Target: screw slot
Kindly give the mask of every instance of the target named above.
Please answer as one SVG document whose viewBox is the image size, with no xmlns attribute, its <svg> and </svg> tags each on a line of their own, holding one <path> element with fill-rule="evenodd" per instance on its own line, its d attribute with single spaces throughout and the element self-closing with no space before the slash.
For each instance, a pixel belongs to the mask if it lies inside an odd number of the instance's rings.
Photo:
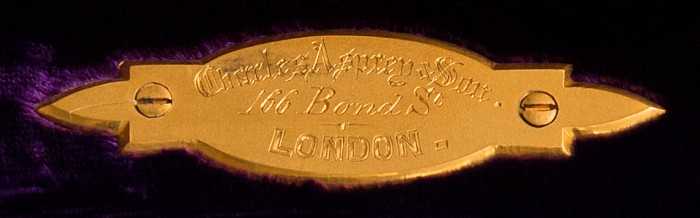
<svg viewBox="0 0 700 218">
<path fill-rule="evenodd" d="M 552 95 L 546 92 L 542 91 L 530 91 L 520 100 L 520 104 L 519 113 L 520 117 L 529 125 L 533 127 L 539 128 L 544 127 L 550 124 L 555 120 L 558 113 L 558 106 L 556 101 Z"/>
<path fill-rule="evenodd" d="M 138 112 L 144 116 L 148 118 L 155 118 L 163 116 L 171 110 L 173 103 L 172 95 L 170 91 L 164 86 L 160 84 L 156 83 L 148 83 L 137 90 L 135 97 L 135 106 Z"/>
</svg>

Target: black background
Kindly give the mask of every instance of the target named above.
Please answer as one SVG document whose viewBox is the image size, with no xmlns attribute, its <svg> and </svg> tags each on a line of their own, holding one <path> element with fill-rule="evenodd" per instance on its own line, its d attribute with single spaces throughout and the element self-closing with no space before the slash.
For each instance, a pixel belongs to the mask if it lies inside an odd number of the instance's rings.
<svg viewBox="0 0 700 218">
<path fill-rule="evenodd" d="M 58 67 L 86 67 L 103 65 L 126 51 L 147 55 L 168 51 L 194 52 L 206 43 L 226 41 L 240 42 L 257 37 L 308 30 L 345 29 L 375 29 L 418 34 L 456 44 L 475 51 L 497 62 L 553 62 L 574 64 L 574 78 L 597 78 L 607 84 L 632 90 L 654 100 L 668 110 L 660 119 L 619 135 L 577 142 L 574 157 L 564 160 L 495 160 L 476 168 L 464 170 L 445 176 L 396 185 L 349 190 L 327 190 L 313 183 L 286 185 L 267 180 L 254 180 L 213 167 L 183 152 L 172 152 L 143 158 L 98 156 L 102 153 L 116 154 L 116 147 L 90 149 L 114 139 L 49 130 L 18 111 L 15 101 L 2 99 L 2 165 L 0 185 L 0 215 L 89 214 L 124 216 L 184 216 L 197 215 L 308 216 L 337 214 L 343 216 L 462 216 L 489 217 L 497 215 L 516 216 L 693 216 L 700 195 L 699 136 L 697 80 L 700 42 L 700 18 L 695 7 L 660 2 L 648 3 L 570 3 L 565 5 L 546 2 L 485 2 L 473 4 L 456 1 L 404 1 L 392 3 L 349 1 L 260 1 L 144 3 L 140 1 L 61 3 L 33 3 L 0 6 L 0 66 L 7 67 L 30 64 L 33 60 L 25 56 L 24 45 L 44 44 L 54 52 L 51 65 Z M 56 174 L 50 182 L 37 177 L 20 176 L 22 170 L 35 167 L 29 162 L 11 162 L 10 158 L 31 157 L 10 146 L 22 146 L 22 137 L 40 132 L 45 147 L 61 155 L 48 155 L 57 160 L 47 161 Z M 63 137 L 71 137 L 80 154 L 59 150 L 67 144 Z M 74 165 L 70 156 L 92 154 L 88 163 Z M 39 187 L 42 192 L 9 194 L 26 187 Z M 108 161 L 128 162 L 130 169 L 121 171 Z M 17 128 L 30 126 L 33 132 Z"/>
</svg>

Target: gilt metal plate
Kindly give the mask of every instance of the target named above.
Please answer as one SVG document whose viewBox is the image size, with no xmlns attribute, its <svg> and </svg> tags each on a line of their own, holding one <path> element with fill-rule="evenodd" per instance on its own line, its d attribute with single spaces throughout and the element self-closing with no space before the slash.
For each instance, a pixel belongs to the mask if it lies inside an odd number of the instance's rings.
<svg viewBox="0 0 700 218">
<path fill-rule="evenodd" d="M 571 66 L 563 64 L 496 64 L 479 55 L 451 44 L 411 35 L 382 32 L 332 31 L 307 33 L 268 38 L 220 50 L 201 60 L 157 62 L 123 62 L 120 66 L 121 76 L 114 80 L 78 87 L 48 100 L 36 108 L 40 114 L 62 125 L 89 131 L 106 131 L 118 136 L 122 151 L 127 153 L 150 154 L 167 149 L 186 149 L 226 166 L 259 174 L 279 176 L 294 181 L 311 179 L 342 186 L 405 181 L 413 178 L 445 173 L 477 164 L 496 156 L 554 158 L 571 156 L 573 140 L 581 137 L 605 135 L 621 131 L 663 114 L 665 109 L 641 97 L 626 91 L 601 85 L 576 82 L 570 79 Z"/>
</svg>

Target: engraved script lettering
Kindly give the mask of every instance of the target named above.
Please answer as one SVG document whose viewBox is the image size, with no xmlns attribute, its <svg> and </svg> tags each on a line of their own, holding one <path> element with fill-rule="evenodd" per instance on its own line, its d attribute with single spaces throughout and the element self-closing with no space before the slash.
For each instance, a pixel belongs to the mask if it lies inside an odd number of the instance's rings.
<svg viewBox="0 0 700 218">
<path fill-rule="evenodd" d="M 268 49 L 260 50 L 260 61 L 253 64 L 230 68 L 215 67 L 208 65 L 202 66 L 195 76 L 194 81 L 196 90 L 205 97 L 211 97 L 223 92 L 239 87 L 251 85 L 261 81 L 280 79 L 284 81 L 290 81 L 300 76 L 308 83 L 310 76 L 330 76 L 335 82 L 342 74 L 350 72 L 355 74 L 354 78 L 358 79 L 361 74 L 382 76 L 390 87 L 399 87 L 408 85 L 407 78 L 413 76 L 426 81 L 424 84 L 416 84 L 427 88 L 438 87 L 452 87 L 448 90 L 459 93 L 481 102 L 489 100 L 486 94 L 493 89 L 482 82 L 475 80 L 471 77 L 460 75 L 457 67 L 464 64 L 453 58 L 449 57 L 438 57 L 433 61 L 427 61 L 414 63 L 413 59 L 381 53 L 368 54 L 358 53 L 356 48 L 351 49 L 347 52 L 337 57 L 337 64 L 329 55 L 328 48 L 323 39 L 311 42 L 311 51 L 289 58 L 282 58 L 271 63 Z"/>
<path fill-rule="evenodd" d="M 442 94 L 432 88 L 428 89 L 418 86 L 413 91 L 413 95 L 405 98 L 400 94 L 396 94 L 389 100 L 382 102 L 352 102 L 339 100 L 335 99 L 336 92 L 333 88 L 327 87 L 314 87 L 315 91 L 314 97 L 310 100 L 305 101 L 306 108 L 297 114 L 316 115 L 330 113 L 338 115 L 368 115 L 391 116 L 402 114 L 408 114 L 427 115 L 432 108 L 440 107 L 443 105 Z M 265 114 L 269 112 L 276 114 L 283 114 L 291 108 L 298 104 L 293 103 L 296 95 L 300 94 L 300 90 L 294 89 L 286 92 L 280 89 L 276 89 L 268 93 L 266 90 L 261 90 L 255 98 L 250 100 L 250 104 L 244 112 L 240 112 L 241 115 L 247 115 L 256 113 Z"/>
</svg>

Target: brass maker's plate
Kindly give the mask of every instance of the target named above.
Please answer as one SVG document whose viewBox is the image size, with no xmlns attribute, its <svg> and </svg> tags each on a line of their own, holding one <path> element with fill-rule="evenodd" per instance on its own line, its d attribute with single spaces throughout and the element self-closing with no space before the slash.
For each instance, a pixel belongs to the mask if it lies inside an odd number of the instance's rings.
<svg viewBox="0 0 700 218">
<path fill-rule="evenodd" d="M 123 151 L 130 153 L 151 153 L 168 149 L 184 149 L 198 153 L 221 164 L 261 175 L 280 176 L 294 180 L 313 179 L 340 186 L 403 181 L 413 178 L 449 172 L 479 163 L 496 156 L 557 158 L 571 155 L 573 139 L 582 137 L 612 134 L 656 117 L 666 112 L 660 106 L 630 92 L 601 85 L 575 82 L 570 79 L 570 64 L 496 64 L 479 55 L 450 44 L 410 35 L 381 32 L 347 32 L 317 32 L 269 38 L 221 50 L 201 60 L 157 62 L 122 62 L 120 78 L 98 84 L 89 84 L 67 92 L 37 107 L 40 114 L 62 125 L 87 130 L 99 130 L 118 135 Z"/>
</svg>

